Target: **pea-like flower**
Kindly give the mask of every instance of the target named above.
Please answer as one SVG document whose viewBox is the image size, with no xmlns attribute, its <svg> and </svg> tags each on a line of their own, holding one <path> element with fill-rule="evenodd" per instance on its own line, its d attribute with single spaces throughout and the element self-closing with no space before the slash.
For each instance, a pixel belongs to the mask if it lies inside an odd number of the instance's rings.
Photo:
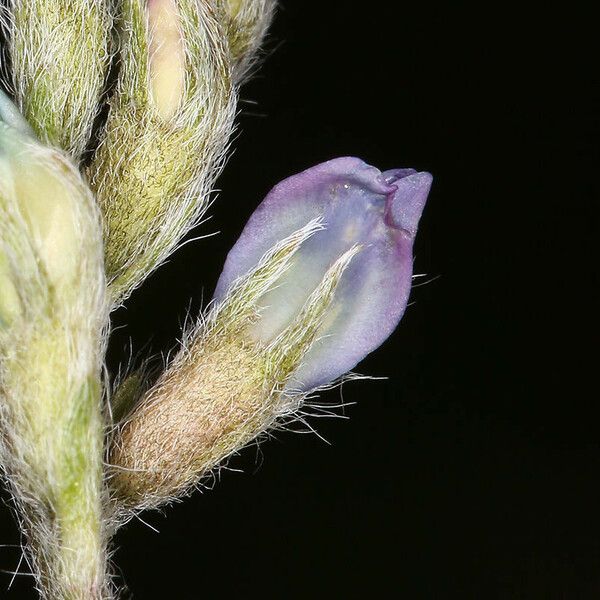
<svg viewBox="0 0 600 600">
<path fill-rule="evenodd" d="M 412 249 L 419 220 L 429 193 L 432 180 L 431 174 L 410 169 L 397 169 L 381 172 L 356 158 L 338 158 L 311 168 L 282 182 L 271 191 L 252 216 L 238 241 L 229 254 L 215 293 L 215 301 L 222 301 L 235 281 L 250 272 L 270 248 L 315 220 L 322 226 L 301 244 L 289 266 L 273 287 L 258 299 L 259 318 L 249 331 L 250 337 L 266 345 L 282 334 L 298 317 L 303 307 L 335 262 L 352 249 L 357 250 L 346 267 L 311 345 L 293 376 L 291 385 L 303 391 L 331 382 L 351 369 L 390 335 L 403 315 L 411 287 L 413 267 Z"/>
<path fill-rule="evenodd" d="M 188 491 L 213 467 L 279 421 L 291 419 L 309 393 L 340 378 L 390 335 L 406 308 L 412 281 L 412 249 L 417 227 L 431 184 L 431 175 L 405 168 L 382 172 L 355 158 L 339 158 L 311 168 L 278 184 L 255 211 L 227 259 L 208 312 L 184 338 L 183 347 L 151 390 L 141 399 L 116 433 L 110 455 L 116 468 L 112 482 L 122 506 L 131 509 L 154 507 Z"/>
</svg>

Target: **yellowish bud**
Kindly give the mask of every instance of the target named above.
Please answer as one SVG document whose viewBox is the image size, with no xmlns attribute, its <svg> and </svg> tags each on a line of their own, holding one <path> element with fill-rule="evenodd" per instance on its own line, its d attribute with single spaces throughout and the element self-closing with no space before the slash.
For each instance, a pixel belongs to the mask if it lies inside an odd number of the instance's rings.
<svg viewBox="0 0 600 600">
<path fill-rule="evenodd" d="M 13 130 L 2 126 L 0 130 L 0 145 L 3 151 L 3 161 L 7 161 L 12 177 L 12 191 L 19 211 L 28 228 L 31 242 L 49 283 L 62 286 L 71 282 L 77 278 L 80 233 L 78 229 L 79 205 L 81 201 L 82 187 L 77 185 L 76 175 L 60 153 L 56 151 L 44 148 L 32 140 L 23 137 Z"/>
<path fill-rule="evenodd" d="M 88 178 L 104 217 L 105 259 L 113 303 L 117 305 L 174 250 L 181 238 L 204 214 L 215 177 L 220 170 L 235 116 L 235 94 L 231 79 L 226 42 L 212 0 L 123 0 L 120 4 L 120 69 L 100 145 L 88 169 Z"/>
<path fill-rule="evenodd" d="M 46 273 L 55 285 L 76 277 L 76 267 L 78 263 L 78 238 L 75 219 L 77 196 L 75 191 L 61 179 L 59 173 L 50 169 L 50 165 L 41 165 L 27 159 L 15 161 L 15 189 L 22 213 L 29 226 L 37 252 L 44 265 Z"/>
<path fill-rule="evenodd" d="M 2 228 L 12 227 L 12 241 L 7 240 L 8 234 L 3 235 L 3 243 L 13 245 L 10 249 L 16 262 L 19 277 L 42 277 L 49 290 L 60 289 L 62 294 L 69 290 L 77 288 L 82 266 L 86 262 L 81 257 L 89 246 L 92 253 L 98 251 L 90 246 L 95 241 L 99 224 L 92 196 L 76 169 L 61 152 L 43 146 L 32 137 L 0 123 L 0 174 L 2 181 L 0 199 L 4 223 Z"/>
<path fill-rule="evenodd" d="M 148 0 L 148 15 L 150 58 L 151 97 L 157 111 L 163 118 L 168 119 L 175 114 L 181 103 L 184 94 L 185 80 L 185 53 L 180 26 L 177 4 L 175 0 Z"/>
</svg>

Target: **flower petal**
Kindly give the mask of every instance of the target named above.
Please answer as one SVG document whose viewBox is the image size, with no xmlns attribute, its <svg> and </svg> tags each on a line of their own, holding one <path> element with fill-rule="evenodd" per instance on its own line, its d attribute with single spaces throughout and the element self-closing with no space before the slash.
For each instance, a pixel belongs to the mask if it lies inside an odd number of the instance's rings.
<svg viewBox="0 0 600 600">
<path fill-rule="evenodd" d="M 324 227 L 301 245 L 291 266 L 274 289 L 267 292 L 259 301 L 261 317 L 250 333 L 255 340 L 268 344 L 294 319 L 313 290 L 318 286 L 327 270 L 337 259 L 357 244 L 362 249 L 351 261 L 339 283 L 333 303 L 319 332 L 319 338 L 309 350 L 289 386 L 304 391 L 330 382 L 354 367 L 362 358 L 381 344 L 397 325 L 407 304 L 412 278 L 412 247 L 417 226 L 432 180 L 428 173 L 417 173 L 411 169 L 395 169 L 384 173 L 356 158 L 347 157 L 326 162 L 287 179 L 275 186 L 251 217 L 238 241 L 229 254 L 215 292 L 215 300 L 222 301 L 234 280 L 250 271 L 267 251 L 281 240 L 316 218 L 321 219 Z"/>
</svg>

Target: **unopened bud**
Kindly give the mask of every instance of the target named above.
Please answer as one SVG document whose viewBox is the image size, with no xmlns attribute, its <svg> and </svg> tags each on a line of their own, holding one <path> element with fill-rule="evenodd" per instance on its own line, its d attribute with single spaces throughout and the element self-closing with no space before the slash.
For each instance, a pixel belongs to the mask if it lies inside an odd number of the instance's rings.
<svg viewBox="0 0 600 600">
<path fill-rule="evenodd" d="M 0 461 L 27 534 L 33 572 L 44 598 L 109 598 L 104 582 L 105 564 L 102 506 L 103 481 L 102 470 L 104 428 L 100 378 L 104 340 L 102 335 L 107 319 L 100 217 L 96 202 L 76 167 L 62 152 L 42 145 L 35 137 L 3 122 L 0 127 Z M 9 111 L 2 110 L 6 121 L 18 122 L 17 113 Z"/>
<path fill-rule="evenodd" d="M 100 145 L 88 170 L 88 177 L 104 217 L 105 231 L 106 266 L 114 303 L 118 304 L 173 251 L 183 235 L 196 223 L 207 207 L 215 176 L 219 171 L 234 121 L 235 99 L 225 40 L 212 3 L 208 0 L 124 0 L 121 4 L 120 58 L 121 68 Z"/>
<path fill-rule="evenodd" d="M 0 131 L 0 145 L 3 155 L 2 160 L 9 161 L 14 193 L 14 199 L 17 203 L 19 211 L 28 227 L 32 242 L 48 277 L 55 284 L 67 277 L 74 277 L 73 269 L 77 262 L 78 249 L 76 243 L 76 234 L 74 216 L 76 193 L 62 176 L 61 172 L 63 165 L 49 151 L 36 156 L 38 149 L 27 144 L 23 139 L 3 127 Z"/>
<path fill-rule="evenodd" d="M 210 311 L 184 343 L 184 348 L 119 430 L 113 448 L 114 486 L 123 505 L 131 508 L 157 505 L 188 490 L 201 476 L 280 419 L 292 416 L 308 393 L 336 381 L 385 340 L 396 327 L 407 305 L 412 279 L 412 248 L 419 220 L 430 188 L 432 176 L 409 169 L 381 172 L 355 158 L 340 158 L 317 166 L 278 184 L 253 214 L 226 261 Z"/>
<path fill-rule="evenodd" d="M 60 288 L 62 294 L 66 290 L 77 288 L 82 266 L 88 266 L 85 260 L 86 248 L 90 247 L 90 252 L 96 261 L 98 240 L 97 236 L 99 225 L 97 212 L 90 192 L 76 169 L 60 152 L 42 145 L 29 135 L 0 123 L 0 208 L 2 212 L 3 244 L 10 246 L 5 252 L 4 267 L 5 275 L 10 262 L 6 257 L 12 255 L 13 271 L 24 279 L 28 274 L 34 278 L 41 278 L 50 289 Z"/>
<path fill-rule="evenodd" d="M 91 139 L 94 121 L 98 112 L 112 53 L 109 47 L 112 18 L 110 11 L 111 2 L 106 0 L 12 0 L 2 10 L 6 12 L 7 47 L 11 60 L 12 87 L 15 91 L 16 103 L 30 123 L 37 136 L 45 143 L 61 148 L 78 162 Z"/>
</svg>

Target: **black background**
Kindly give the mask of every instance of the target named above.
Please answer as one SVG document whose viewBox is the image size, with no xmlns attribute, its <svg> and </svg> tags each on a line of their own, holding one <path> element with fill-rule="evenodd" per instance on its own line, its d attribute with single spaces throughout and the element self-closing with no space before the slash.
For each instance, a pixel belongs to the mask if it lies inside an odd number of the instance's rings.
<svg viewBox="0 0 600 600">
<path fill-rule="evenodd" d="M 478 11 L 420 3 L 360 3 L 284 0 L 273 28 L 264 65 L 242 94 L 239 134 L 210 221 L 194 234 L 221 231 L 220 235 L 185 246 L 114 316 L 115 332 L 109 358 L 112 369 L 127 353 L 130 338 L 135 352 L 172 349 L 188 308 L 194 314 L 211 294 L 227 251 L 254 209 L 273 183 L 328 158 L 353 154 L 382 169 L 408 166 L 433 172 L 435 181 L 416 244 L 416 271 L 436 280 L 413 291 L 413 301 L 396 333 L 360 366 L 360 371 L 389 380 L 348 384 L 343 391 L 346 419 L 312 421 L 329 445 L 316 436 L 286 433 L 230 461 L 242 473 L 223 471 L 215 488 L 145 520 L 161 533 L 135 521 L 118 535 L 115 562 L 135 598 L 289 597 L 520 598 L 595 598 L 600 592 L 600 411 L 592 377 L 597 360 L 590 349 L 596 275 L 593 258 L 597 195 L 591 169 L 599 163 L 591 138 L 599 116 L 592 111 L 599 87 L 585 88 L 577 72 L 585 59 L 585 17 L 568 9 L 529 13 L 491 5 Z M 10 599 L 33 598 L 28 577 L 18 576 L 9 592 L 10 575 L 0 576 L 0 596 Z M 15 544 L 19 538 L 7 509 L 2 509 L 0 543 Z M 0 548 L 0 567 L 14 569 L 20 556 L 16 549 Z M 339 402 L 340 390 L 325 394 L 326 401 Z"/>
</svg>

